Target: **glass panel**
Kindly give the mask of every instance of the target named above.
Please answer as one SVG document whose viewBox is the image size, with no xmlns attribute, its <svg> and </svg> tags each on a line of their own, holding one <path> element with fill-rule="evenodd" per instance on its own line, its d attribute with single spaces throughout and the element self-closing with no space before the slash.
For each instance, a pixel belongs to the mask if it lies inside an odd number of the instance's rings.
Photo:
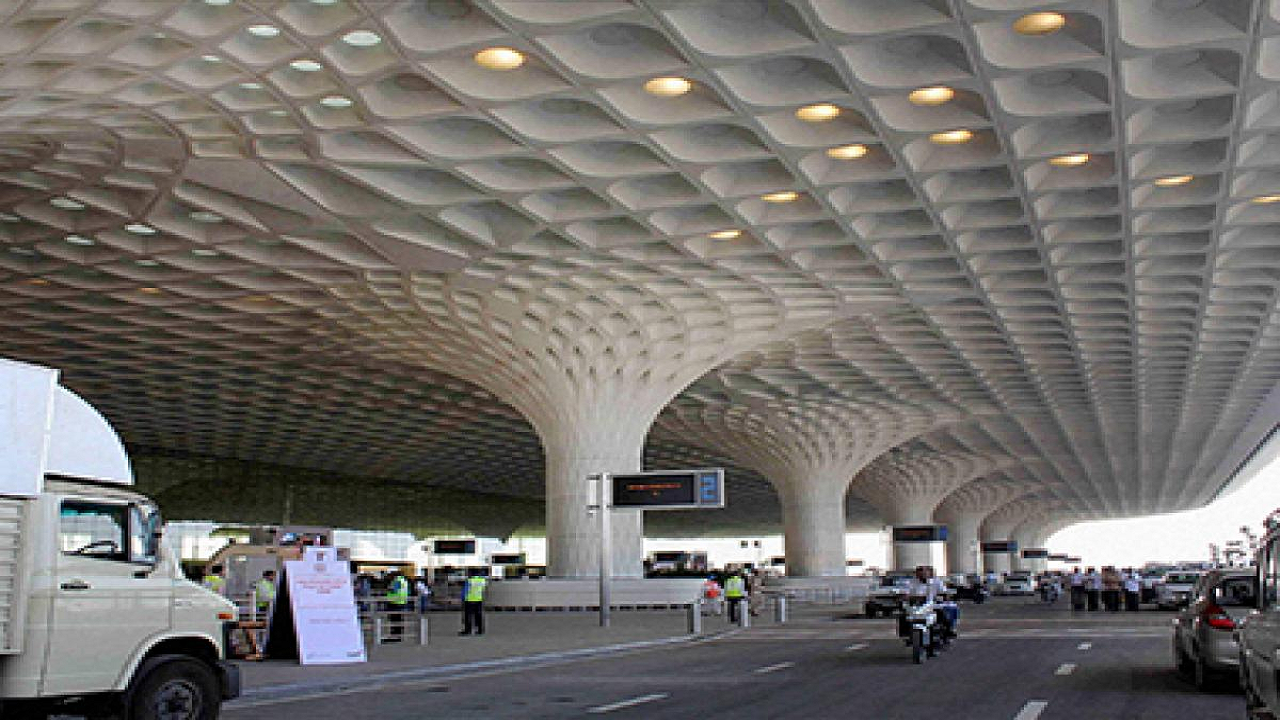
<svg viewBox="0 0 1280 720">
<path fill-rule="evenodd" d="M 136 562 L 154 563 L 156 561 L 158 545 L 158 535 L 160 531 L 160 514 L 154 506 L 146 505 L 136 505 L 131 508 L 130 541 L 130 559 Z"/>
<path fill-rule="evenodd" d="M 60 515 L 59 546 L 62 552 L 89 557 L 114 560 L 127 560 L 125 541 L 128 507 L 124 505 L 101 504 L 77 501 L 65 501 L 62 505 Z"/>
<path fill-rule="evenodd" d="M 1256 580 L 1252 578 L 1231 578 L 1220 583 L 1214 592 L 1216 604 L 1223 607 L 1249 607 L 1255 605 L 1255 590 Z"/>
</svg>

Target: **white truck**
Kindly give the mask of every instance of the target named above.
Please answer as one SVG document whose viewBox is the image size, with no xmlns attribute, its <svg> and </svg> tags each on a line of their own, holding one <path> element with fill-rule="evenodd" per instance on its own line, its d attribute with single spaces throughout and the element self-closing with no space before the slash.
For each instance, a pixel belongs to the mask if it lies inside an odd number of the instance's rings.
<svg viewBox="0 0 1280 720">
<path fill-rule="evenodd" d="M 148 498 L 131 491 L 132 470 L 120 439 L 103 417 L 85 401 L 58 384 L 58 371 L 47 368 L 0 359 L 0 717 L 11 720 L 70 714 L 126 720 L 211 720 L 217 717 L 222 701 L 239 695 L 239 670 L 225 661 L 225 626 L 235 618 L 232 603 L 184 579 L 174 555 L 162 541 L 159 510 Z"/>
</svg>

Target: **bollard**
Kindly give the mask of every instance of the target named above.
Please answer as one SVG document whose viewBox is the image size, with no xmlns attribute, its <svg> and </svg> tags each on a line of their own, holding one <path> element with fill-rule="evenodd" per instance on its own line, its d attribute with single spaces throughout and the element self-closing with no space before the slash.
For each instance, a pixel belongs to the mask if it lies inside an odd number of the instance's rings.
<svg viewBox="0 0 1280 720">
<path fill-rule="evenodd" d="M 750 627 L 750 613 L 744 600 L 739 602 L 738 615 L 738 623 L 740 627 L 745 629 Z"/>
<path fill-rule="evenodd" d="M 778 623 L 783 623 L 787 622 L 788 617 L 787 598 L 784 594 L 779 594 L 776 599 L 774 620 Z"/>
<path fill-rule="evenodd" d="M 428 645 L 429 637 L 428 628 L 429 630 L 428 619 L 426 613 L 420 613 L 419 632 L 419 644 L 423 646 Z"/>
<path fill-rule="evenodd" d="M 383 622 L 380 616 L 375 615 L 373 625 L 375 646 L 383 644 Z"/>
<path fill-rule="evenodd" d="M 702 633 L 702 604 L 700 600 L 696 600 L 688 606 L 688 633 L 698 635 Z"/>
</svg>

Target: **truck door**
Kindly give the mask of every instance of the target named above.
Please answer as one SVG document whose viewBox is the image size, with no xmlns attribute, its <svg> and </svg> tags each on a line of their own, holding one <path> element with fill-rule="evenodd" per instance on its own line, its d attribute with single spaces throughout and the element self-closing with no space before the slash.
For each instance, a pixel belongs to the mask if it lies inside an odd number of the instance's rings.
<svg viewBox="0 0 1280 720">
<path fill-rule="evenodd" d="M 1250 665 L 1250 673 L 1259 696 L 1265 700 L 1271 708 L 1278 707 L 1280 702 L 1277 692 L 1277 675 L 1280 671 L 1280 542 L 1274 542 L 1260 557 L 1261 601 L 1259 605 L 1260 611 L 1249 618 L 1245 636 L 1246 648 L 1246 660 Z"/>
<path fill-rule="evenodd" d="M 53 590 L 53 613 L 43 692 L 47 694 L 70 694 L 111 689 L 134 654 L 151 638 L 170 628 L 173 580 L 153 571 L 154 552 L 146 510 L 125 501 L 92 500 L 65 498 L 60 505 L 59 550 Z"/>
</svg>

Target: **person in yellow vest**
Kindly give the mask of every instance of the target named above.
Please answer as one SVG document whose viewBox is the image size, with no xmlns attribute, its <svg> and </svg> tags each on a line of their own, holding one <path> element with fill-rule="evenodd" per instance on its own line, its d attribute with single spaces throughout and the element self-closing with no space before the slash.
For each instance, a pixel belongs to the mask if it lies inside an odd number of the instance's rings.
<svg viewBox="0 0 1280 720">
<path fill-rule="evenodd" d="M 260 579 L 255 583 L 253 592 L 255 607 L 259 613 L 268 613 L 275 601 L 277 593 L 277 589 L 275 581 L 276 574 L 274 570 L 264 570 Z"/>
<path fill-rule="evenodd" d="M 476 634 L 483 635 L 484 631 L 483 602 L 487 581 L 479 569 L 473 569 L 463 585 L 462 591 L 463 613 L 464 626 L 459 635 L 466 635 L 471 634 L 474 628 Z"/>
<path fill-rule="evenodd" d="M 391 639 L 399 640 L 403 633 L 404 613 L 409 601 L 409 583 L 402 573 L 397 572 L 392 575 L 385 598 L 385 606 L 389 613 Z"/>
<path fill-rule="evenodd" d="M 740 571 L 735 571 L 725 582 L 725 599 L 729 606 L 729 619 L 731 623 L 738 623 L 741 610 L 741 604 L 746 596 L 746 584 Z"/>
<path fill-rule="evenodd" d="M 221 596 L 225 596 L 226 592 L 226 586 L 225 569 L 221 564 L 217 564 L 210 567 L 208 573 L 202 578 L 202 586 L 207 589 Z"/>
</svg>

